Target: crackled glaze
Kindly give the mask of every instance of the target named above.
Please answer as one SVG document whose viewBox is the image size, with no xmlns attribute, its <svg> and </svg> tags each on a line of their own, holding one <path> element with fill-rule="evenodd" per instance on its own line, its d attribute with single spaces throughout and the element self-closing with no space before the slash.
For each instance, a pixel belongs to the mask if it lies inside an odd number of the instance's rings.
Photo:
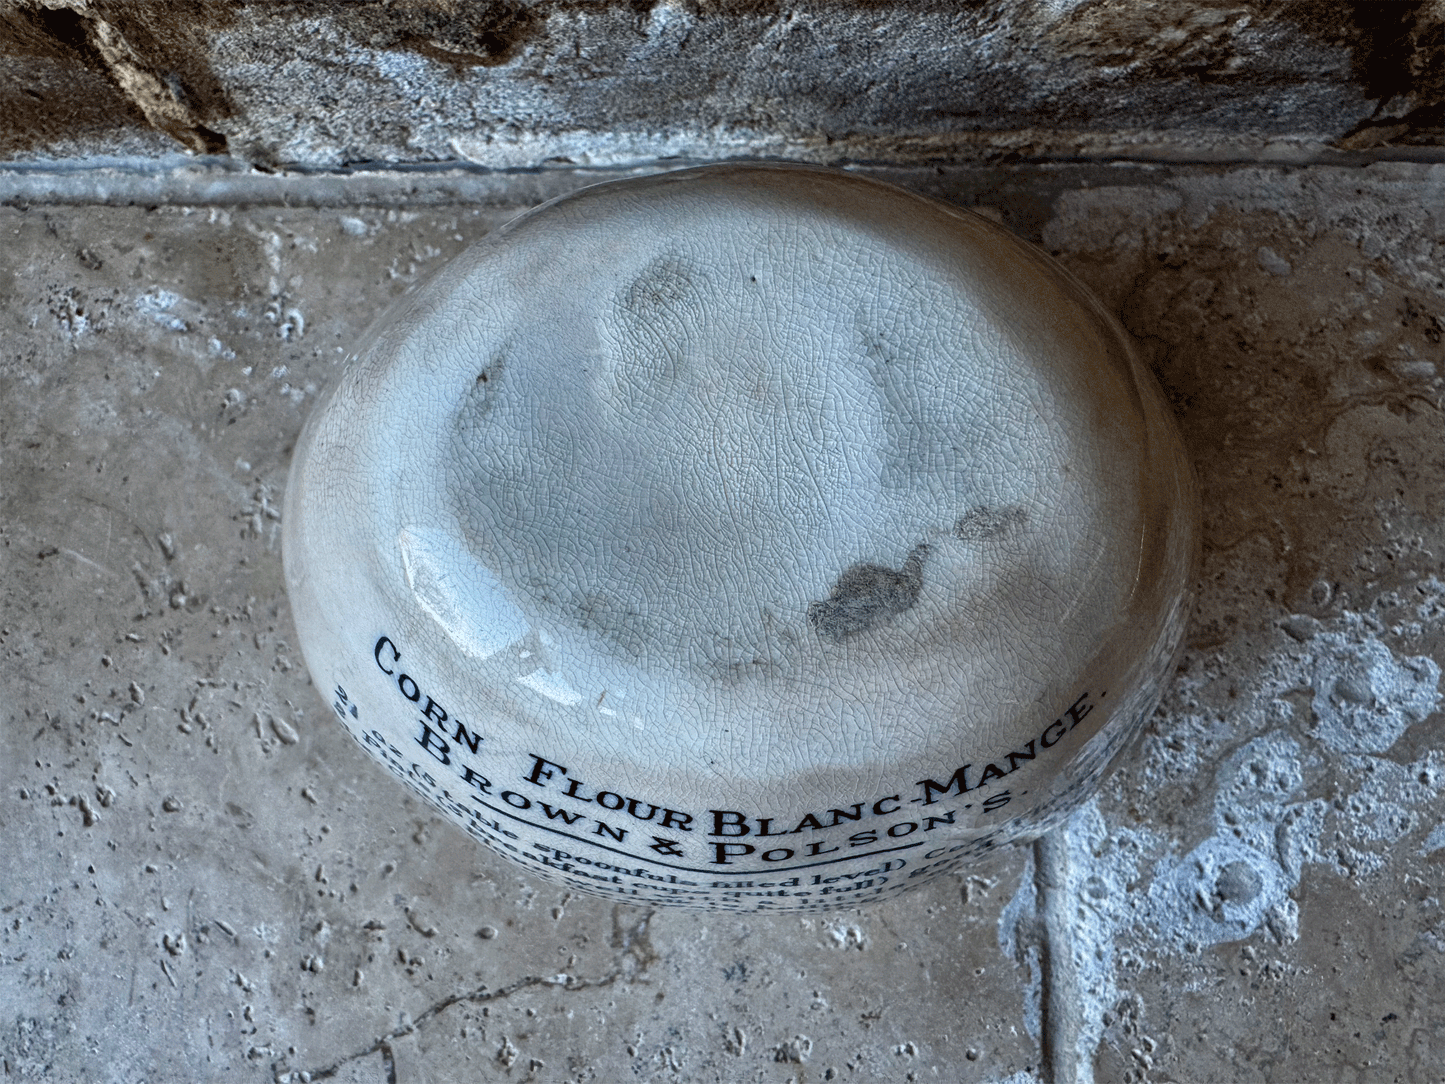
<svg viewBox="0 0 1445 1084">
<path fill-rule="evenodd" d="M 473 834 L 536 872 L 620 897 L 725 909 L 809 909 L 873 899 L 954 867 L 993 844 L 1039 831 L 1076 804 L 1154 706 L 1186 621 L 1197 516 L 1191 478 L 1166 406 L 1115 324 L 1054 263 L 983 218 L 874 182 L 823 169 L 729 165 L 596 186 L 531 211 L 474 247 L 381 323 L 307 427 L 297 451 L 284 521 L 287 582 L 308 667 L 341 720 L 370 751 Z"/>
</svg>

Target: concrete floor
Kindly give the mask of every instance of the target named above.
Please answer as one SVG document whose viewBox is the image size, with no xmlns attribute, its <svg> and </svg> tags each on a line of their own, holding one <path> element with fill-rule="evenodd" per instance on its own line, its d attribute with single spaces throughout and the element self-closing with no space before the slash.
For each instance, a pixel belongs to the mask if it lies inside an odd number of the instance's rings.
<svg viewBox="0 0 1445 1084">
<path fill-rule="evenodd" d="M 1205 551 L 1199 607 L 1179 675 L 1137 749 L 1063 833 L 897 900 L 828 917 L 703 915 L 617 906 L 528 878 L 425 809 L 349 741 L 303 672 L 283 591 L 277 534 L 291 446 L 310 407 L 374 312 L 411 282 L 536 198 L 587 179 L 562 172 L 473 185 L 371 178 L 359 205 L 333 180 L 277 180 L 269 206 L 265 184 L 179 183 L 198 204 L 166 202 L 176 179 L 127 179 L 134 206 L 110 206 L 71 177 L 51 188 L 65 200 L 0 206 L 0 540 L 4 723 L 0 739 L 0 1069 L 17 1081 L 452 1081 L 1380 1081 L 1445 1079 L 1445 762 L 1439 681 L 1445 648 L 1445 260 L 1441 168 L 1397 164 L 1365 168 L 1026 167 L 877 173 L 985 211 L 1062 257 L 1133 332 L 1176 408 L 1204 490 Z"/>
</svg>

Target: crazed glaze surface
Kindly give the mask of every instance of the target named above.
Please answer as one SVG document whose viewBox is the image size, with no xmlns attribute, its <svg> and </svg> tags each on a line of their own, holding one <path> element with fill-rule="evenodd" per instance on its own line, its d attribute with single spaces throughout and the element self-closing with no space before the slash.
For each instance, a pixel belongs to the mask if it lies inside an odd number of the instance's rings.
<svg viewBox="0 0 1445 1084">
<path fill-rule="evenodd" d="M 582 889 L 722 909 L 808 909 L 869 900 L 948 869 L 996 842 L 1037 831 L 1078 802 L 1155 704 L 1187 618 L 1197 516 L 1192 480 L 1166 407 L 1111 319 L 1050 261 L 986 220 L 878 183 L 816 169 L 733 165 L 597 186 L 530 212 L 473 248 L 383 322 L 301 437 L 286 506 L 285 572 L 311 674 L 354 735 L 397 774 L 502 853 Z"/>
</svg>

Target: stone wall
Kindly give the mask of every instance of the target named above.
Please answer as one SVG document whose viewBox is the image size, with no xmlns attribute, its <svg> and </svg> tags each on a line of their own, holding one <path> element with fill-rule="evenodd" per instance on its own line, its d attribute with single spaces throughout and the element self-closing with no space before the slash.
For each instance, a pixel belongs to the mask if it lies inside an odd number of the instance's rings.
<svg viewBox="0 0 1445 1084">
<path fill-rule="evenodd" d="M 487 168 L 622 164 L 676 157 L 780 156 L 821 161 L 943 162 L 1124 156 L 1182 159 L 1310 159 L 1371 149 L 1437 147 L 1445 98 L 1444 11 L 1429 3 L 1295 2 L 1122 3 L 1115 0 L 1015 0 L 966 4 L 929 0 L 722 0 L 416 2 L 214 3 L 12 0 L 0 10 L 0 154 L 12 161 L 100 156 L 159 156 L 178 151 L 227 157 L 265 169 L 326 169 L 376 163 L 416 165 L 463 161 Z"/>
</svg>

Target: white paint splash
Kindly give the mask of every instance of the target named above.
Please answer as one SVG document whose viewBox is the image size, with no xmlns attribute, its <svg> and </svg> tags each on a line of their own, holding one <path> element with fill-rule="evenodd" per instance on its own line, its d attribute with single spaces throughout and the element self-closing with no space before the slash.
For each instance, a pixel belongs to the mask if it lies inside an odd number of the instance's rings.
<svg viewBox="0 0 1445 1084">
<path fill-rule="evenodd" d="M 1078 810 L 1064 827 L 1068 868 L 1061 877 L 1069 929 L 1048 931 L 1051 950 L 1071 953 L 1076 989 L 1052 996 L 1075 998 L 1077 1057 L 1071 1079 L 1091 1080 L 1094 1053 L 1102 1037 L 1104 1015 L 1120 999 L 1116 968 L 1138 962 L 1140 952 L 1192 957 L 1210 946 L 1264 935 L 1282 945 L 1300 937 L 1300 914 L 1294 895 L 1305 868 L 1316 864 L 1360 883 L 1383 870 L 1398 855 L 1426 855 L 1445 847 L 1445 823 L 1430 827 L 1422 811 L 1445 786 L 1445 752 L 1433 750 L 1404 765 L 1382 755 L 1440 706 L 1440 666 L 1426 656 L 1398 657 L 1376 634 L 1384 630 L 1370 618 L 1346 612 L 1332 629 L 1310 619 L 1287 620 L 1281 628 L 1282 649 L 1269 654 L 1260 672 L 1236 688 L 1238 708 L 1227 715 L 1203 710 L 1192 691 L 1226 675 L 1205 672 L 1182 679 L 1170 698 L 1185 707 L 1146 739 L 1132 768 L 1115 779 L 1117 789 L 1187 787 L 1210 778 L 1213 792 L 1209 834 L 1197 842 L 1154 828 L 1110 824 L 1097 798 Z M 1004 953 L 1028 970 L 1026 1026 L 1038 1037 L 1043 1016 L 1041 916 L 1045 908 L 1031 854 L 1018 891 L 1000 916 L 999 939 Z M 1331 802 L 1310 793 L 1329 773 L 1336 796 Z M 1309 696 L 1310 718 L 1295 718 L 1302 693 Z"/>
<path fill-rule="evenodd" d="M 1382 753 L 1391 748 L 1409 726 L 1422 720 L 1434 710 L 1441 667 L 1428 657 L 1416 656 L 1397 661 L 1385 645 L 1372 637 L 1361 640 L 1348 633 L 1325 633 L 1315 637 L 1312 645 L 1318 652 L 1313 670 L 1313 709 L 1318 719 L 1314 726 L 1313 736 L 1337 752 Z"/>
<path fill-rule="evenodd" d="M 1263 927 L 1280 944 L 1298 937 L 1298 907 L 1289 894 L 1298 882 L 1303 862 L 1316 860 L 1314 839 L 1323 824 L 1324 802 L 1300 800 L 1303 782 L 1298 743 L 1277 731 L 1247 743 L 1226 761 L 1218 774 L 1212 834 L 1179 859 L 1167 857 L 1155 864 L 1144 916 L 1158 944 L 1176 950 L 1195 951 L 1204 946 L 1247 938 Z"/>
<path fill-rule="evenodd" d="M 187 317 L 199 314 L 199 306 L 172 291 L 157 287 L 135 298 L 135 307 L 140 314 L 170 331 L 185 332 L 190 330 L 191 324 Z"/>
</svg>

